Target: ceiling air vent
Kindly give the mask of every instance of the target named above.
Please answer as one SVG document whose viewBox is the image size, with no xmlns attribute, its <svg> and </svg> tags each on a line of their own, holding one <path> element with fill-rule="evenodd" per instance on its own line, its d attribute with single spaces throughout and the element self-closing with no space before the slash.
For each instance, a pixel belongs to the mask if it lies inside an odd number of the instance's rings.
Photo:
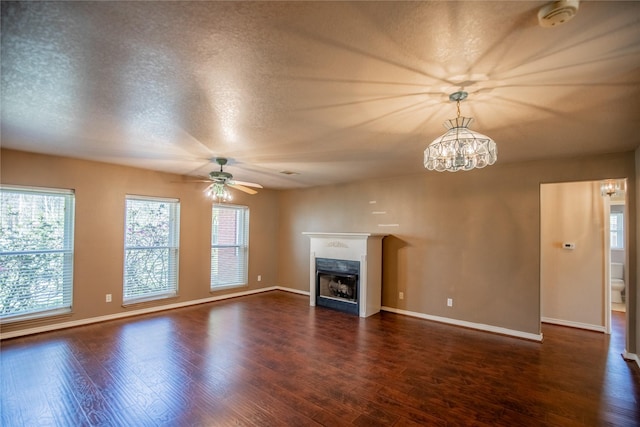
<svg viewBox="0 0 640 427">
<path fill-rule="evenodd" d="M 562 0 L 549 3 L 541 8 L 538 13 L 539 25 L 546 28 L 560 25 L 572 19 L 577 13 L 579 6 L 579 0 Z"/>
</svg>

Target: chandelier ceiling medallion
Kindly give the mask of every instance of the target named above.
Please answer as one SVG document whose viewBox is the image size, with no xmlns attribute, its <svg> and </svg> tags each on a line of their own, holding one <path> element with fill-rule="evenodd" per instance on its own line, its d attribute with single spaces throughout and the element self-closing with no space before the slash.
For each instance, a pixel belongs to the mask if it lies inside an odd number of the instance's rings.
<svg viewBox="0 0 640 427">
<path fill-rule="evenodd" d="M 460 117 L 460 102 L 468 97 L 468 92 L 459 91 L 449 95 L 449 100 L 457 102 L 457 117 L 446 121 L 444 125 L 448 130 L 447 132 L 430 143 L 424 153 L 424 167 L 429 170 L 435 170 L 439 172 L 446 171 L 455 172 L 461 170 L 467 171 L 476 168 L 481 168 L 495 163 L 497 159 L 497 147 L 495 142 L 489 137 L 471 130 L 467 128 L 473 119 L 468 117 Z"/>
</svg>

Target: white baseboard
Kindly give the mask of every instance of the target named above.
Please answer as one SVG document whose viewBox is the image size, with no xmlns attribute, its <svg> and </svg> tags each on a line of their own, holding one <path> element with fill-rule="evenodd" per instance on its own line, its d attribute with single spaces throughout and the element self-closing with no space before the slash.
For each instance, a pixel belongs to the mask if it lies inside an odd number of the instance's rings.
<svg viewBox="0 0 640 427">
<path fill-rule="evenodd" d="M 297 294 L 309 296 L 310 292 L 308 291 L 300 290 L 286 287 L 278 286 L 273 287 L 277 290 L 279 290 Z"/>
<path fill-rule="evenodd" d="M 308 296 L 310 292 L 281 286 L 272 286 L 263 288 L 227 294 L 178 303 L 144 308 L 125 312 L 54 324 L 13 331 L 4 333 L 0 332 L 0 340 L 73 327 L 146 314 L 168 310 L 217 301 L 249 295 L 276 290 Z M 431 315 L 383 306 L 382 310 L 404 315 L 425 319 L 458 326 L 541 342 L 543 338 L 543 334 L 533 334 L 505 328 Z M 545 318 L 541 321 L 594 330 L 604 332 L 604 328 L 570 322 L 561 323 L 555 319 Z M 628 352 L 629 356 L 624 357 L 634 360 L 640 365 L 637 355 Z"/>
<path fill-rule="evenodd" d="M 489 325 L 476 323 L 455 319 L 431 315 L 383 306 L 381 309 L 382 310 L 414 317 L 462 327 L 505 335 L 539 342 L 543 342 L 543 334 L 535 334 Z"/>
<path fill-rule="evenodd" d="M 79 320 L 41 326 L 2 333 L 0 331 L 0 340 L 23 336 L 84 325 L 146 314 L 212 302 L 270 291 L 278 290 L 305 295 L 309 295 L 309 292 L 280 286 L 269 287 L 239 292 L 178 303 L 157 306 L 102 316 L 93 317 Z"/>
<path fill-rule="evenodd" d="M 546 317 L 542 317 L 541 320 L 544 323 L 554 324 L 557 325 L 570 327 L 588 330 L 599 332 L 606 333 L 606 329 L 605 326 L 588 324 L 559 319 L 550 318 Z"/>
</svg>

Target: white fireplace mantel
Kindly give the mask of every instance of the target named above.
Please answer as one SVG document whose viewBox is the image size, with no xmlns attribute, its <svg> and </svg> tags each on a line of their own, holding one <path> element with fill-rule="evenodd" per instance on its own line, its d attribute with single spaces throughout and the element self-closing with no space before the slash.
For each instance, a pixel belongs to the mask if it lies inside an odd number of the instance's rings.
<svg viewBox="0 0 640 427">
<path fill-rule="evenodd" d="M 310 237 L 310 306 L 316 306 L 316 258 L 325 258 L 360 261 L 359 287 L 359 317 L 367 317 L 379 312 L 381 307 L 382 257 L 382 240 L 387 234 L 366 233 L 306 232 L 302 233 Z"/>
</svg>

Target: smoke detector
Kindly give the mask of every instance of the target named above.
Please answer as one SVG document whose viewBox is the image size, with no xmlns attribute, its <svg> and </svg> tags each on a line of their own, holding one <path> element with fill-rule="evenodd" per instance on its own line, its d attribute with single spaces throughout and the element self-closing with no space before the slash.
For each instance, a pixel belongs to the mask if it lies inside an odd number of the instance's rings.
<svg viewBox="0 0 640 427">
<path fill-rule="evenodd" d="M 547 28 L 560 25 L 572 19 L 577 13 L 579 6 L 579 0 L 561 0 L 559 1 L 555 1 L 544 6 L 538 11 L 538 19 L 540 26 Z"/>
</svg>

